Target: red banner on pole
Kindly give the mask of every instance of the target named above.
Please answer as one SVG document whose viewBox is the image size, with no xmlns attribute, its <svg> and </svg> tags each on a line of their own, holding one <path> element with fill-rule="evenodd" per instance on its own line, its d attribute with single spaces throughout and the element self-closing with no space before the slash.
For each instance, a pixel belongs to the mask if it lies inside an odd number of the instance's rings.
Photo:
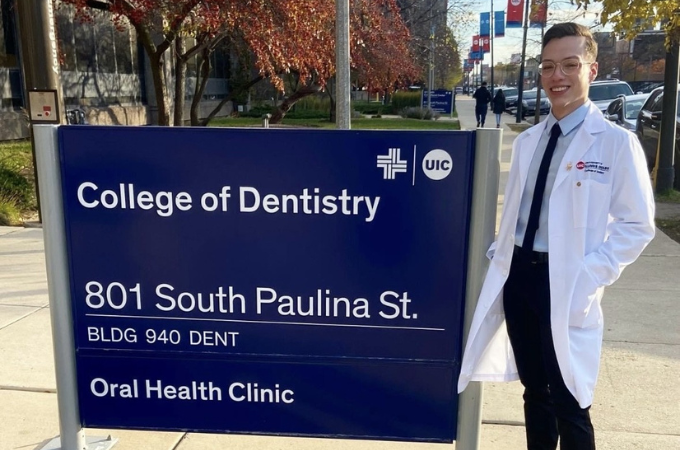
<svg viewBox="0 0 680 450">
<path fill-rule="evenodd" d="M 547 15 L 547 0 L 534 0 L 534 1 L 531 7 L 530 22 L 530 27 L 545 27 L 546 23 Z"/>
<path fill-rule="evenodd" d="M 473 38 L 472 48 L 472 52 L 479 52 L 480 50 L 480 36 L 478 35 L 474 35 Z"/>
<path fill-rule="evenodd" d="M 488 36 L 480 38 L 482 40 L 483 44 L 482 49 L 483 53 L 490 53 L 490 39 Z"/>
<path fill-rule="evenodd" d="M 523 16 L 524 0 L 508 0 L 507 13 L 506 24 L 506 28 L 521 28 L 522 26 Z"/>
</svg>

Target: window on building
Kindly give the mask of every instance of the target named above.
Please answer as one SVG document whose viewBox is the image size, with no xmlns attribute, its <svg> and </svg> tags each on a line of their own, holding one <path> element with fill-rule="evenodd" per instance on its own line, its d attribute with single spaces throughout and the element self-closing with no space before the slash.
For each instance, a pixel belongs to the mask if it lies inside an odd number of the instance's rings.
<svg viewBox="0 0 680 450">
<path fill-rule="evenodd" d="M 114 29 L 113 34 L 115 45 L 115 55 L 117 70 L 119 74 L 133 74 L 133 57 L 130 31 L 128 27 L 123 30 Z"/>
<path fill-rule="evenodd" d="M 104 13 L 99 13 L 94 22 L 94 32 L 98 72 L 103 73 L 116 73 L 116 55 L 114 41 L 114 26 L 109 17 Z"/>
<path fill-rule="evenodd" d="M 9 67 L 11 68 L 18 67 L 18 62 L 17 58 L 18 52 L 17 38 L 14 13 L 12 1 L 8 0 L 0 0 L 0 67 Z"/>
<path fill-rule="evenodd" d="M 59 44 L 59 49 L 61 65 L 62 70 L 68 71 L 72 71 L 76 70 L 76 55 L 73 18 L 69 8 L 65 7 L 61 7 L 56 10 L 57 33 Z"/>
<path fill-rule="evenodd" d="M 92 73 L 97 71 L 96 61 L 94 30 L 93 23 L 86 22 L 74 24 L 74 33 L 73 33 L 75 49 L 76 65 L 77 70 L 81 72 Z"/>
<path fill-rule="evenodd" d="M 211 68 L 210 77 L 215 78 L 223 79 L 228 78 L 229 74 L 229 55 L 226 49 L 227 48 L 219 47 L 212 53 L 211 58 Z"/>
</svg>

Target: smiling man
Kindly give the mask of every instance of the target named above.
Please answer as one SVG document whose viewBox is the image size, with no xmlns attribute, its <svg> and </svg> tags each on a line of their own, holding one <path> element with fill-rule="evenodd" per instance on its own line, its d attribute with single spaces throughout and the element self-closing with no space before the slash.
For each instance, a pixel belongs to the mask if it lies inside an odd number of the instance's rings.
<svg viewBox="0 0 680 450">
<path fill-rule="evenodd" d="M 518 136 L 513 145 L 513 157 L 505 194 L 505 203 L 498 237 L 487 253 L 491 261 L 481 292 L 465 348 L 458 388 L 461 392 L 470 381 L 510 381 L 519 379 L 525 388 L 523 397 L 528 450 L 555 450 L 559 441 L 561 450 L 595 450 L 595 437 L 589 413 L 599 368 L 603 331 L 601 301 L 604 288 L 618 279 L 623 269 L 637 258 L 654 236 L 654 202 L 644 155 L 636 136 L 606 120 L 601 113 L 588 99 L 589 84 L 597 77 L 597 45 L 588 29 L 574 22 L 554 25 L 544 36 L 540 73 L 543 87 L 552 105 L 549 118 Z"/>
</svg>

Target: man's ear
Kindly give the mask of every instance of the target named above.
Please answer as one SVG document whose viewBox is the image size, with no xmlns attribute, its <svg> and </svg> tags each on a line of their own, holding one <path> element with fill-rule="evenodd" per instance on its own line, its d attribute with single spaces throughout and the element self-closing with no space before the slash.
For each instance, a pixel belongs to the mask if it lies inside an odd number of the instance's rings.
<svg viewBox="0 0 680 450">
<path fill-rule="evenodd" d="M 590 82 L 592 82 L 597 78 L 598 70 L 598 64 L 599 63 L 595 62 L 590 65 L 590 69 L 589 73 L 590 77 Z"/>
</svg>

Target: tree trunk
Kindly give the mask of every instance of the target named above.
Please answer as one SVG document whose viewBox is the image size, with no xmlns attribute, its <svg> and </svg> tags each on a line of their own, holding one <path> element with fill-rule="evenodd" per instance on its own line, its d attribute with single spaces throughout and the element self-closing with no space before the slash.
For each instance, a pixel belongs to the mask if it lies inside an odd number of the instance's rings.
<svg viewBox="0 0 680 450">
<path fill-rule="evenodd" d="M 168 105 L 165 93 L 166 89 L 166 81 L 163 68 L 162 59 L 162 55 L 148 53 L 150 61 L 150 66 L 158 111 L 158 115 L 157 124 L 161 126 L 169 126 L 169 120 Z"/>
<path fill-rule="evenodd" d="M 335 99 L 330 93 L 330 89 L 327 89 L 328 95 L 330 99 L 330 113 L 329 118 L 331 123 L 336 123 L 337 117 L 336 104 Z"/>
<path fill-rule="evenodd" d="M 207 48 L 203 50 L 200 66 L 197 75 L 197 80 L 192 101 L 190 114 L 191 118 L 191 125 L 196 126 L 207 125 L 207 122 L 202 124 L 198 115 L 198 108 L 208 81 L 210 70 L 210 62 L 209 58 L 211 50 Z"/>
<path fill-rule="evenodd" d="M 287 112 L 289 112 L 296 102 L 305 97 L 319 92 L 322 90 L 321 86 L 313 83 L 312 84 L 306 85 L 300 88 L 290 96 L 286 98 L 273 114 L 270 120 L 270 124 L 277 124 L 281 122 Z"/>
<path fill-rule="evenodd" d="M 238 95 L 243 92 L 249 89 L 264 78 L 263 76 L 258 76 L 245 85 L 231 92 L 228 96 L 221 100 L 221 101 L 218 105 L 200 124 L 206 127 L 209 123 L 226 103 L 230 101 Z"/>
<path fill-rule="evenodd" d="M 185 102 L 186 80 L 186 72 L 187 68 L 186 64 L 185 47 L 184 39 L 178 37 L 175 41 L 175 52 L 176 58 L 175 75 L 175 91 L 174 114 L 174 126 L 184 126 L 183 117 Z"/>
<path fill-rule="evenodd" d="M 534 124 L 536 124 L 540 123 L 541 117 L 540 104 L 541 106 L 541 78 L 538 74 L 536 83 L 537 89 L 536 103 L 536 107 L 534 119 Z"/>
<path fill-rule="evenodd" d="M 337 117 L 336 105 L 334 95 L 333 97 L 333 92 L 335 92 L 336 83 L 335 82 L 335 77 L 334 77 L 328 81 L 327 86 L 326 92 L 330 100 L 330 106 L 329 121 L 332 123 L 336 123 Z"/>
</svg>

